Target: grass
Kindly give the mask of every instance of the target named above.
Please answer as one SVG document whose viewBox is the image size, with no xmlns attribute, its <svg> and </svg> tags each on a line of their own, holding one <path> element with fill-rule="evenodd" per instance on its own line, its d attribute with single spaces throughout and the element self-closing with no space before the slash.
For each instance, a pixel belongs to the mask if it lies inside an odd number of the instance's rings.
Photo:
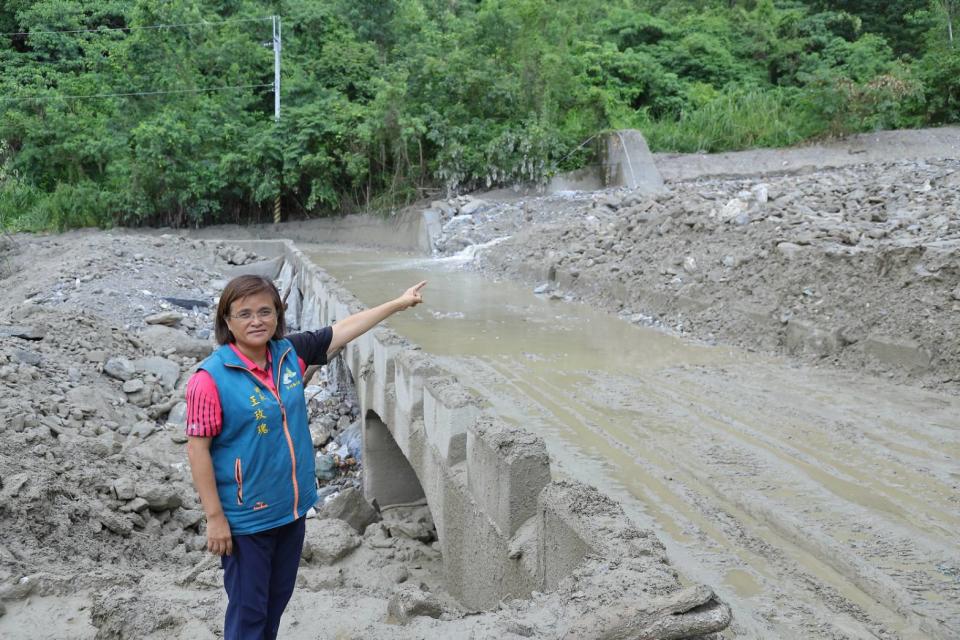
<svg viewBox="0 0 960 640">
<path fill-rule="evenodd" d="M 820 134 L 821 130 L 795 97 L 782 90 L 744 90 L 720 95 L 697 109 L 682 113 L 679 118 L 641 122 L 639 126 L 653 151 L 687 152 L 715 152 L 739 150 L 761 147 L 783 147 L 793 145 Z"/>
</svg>

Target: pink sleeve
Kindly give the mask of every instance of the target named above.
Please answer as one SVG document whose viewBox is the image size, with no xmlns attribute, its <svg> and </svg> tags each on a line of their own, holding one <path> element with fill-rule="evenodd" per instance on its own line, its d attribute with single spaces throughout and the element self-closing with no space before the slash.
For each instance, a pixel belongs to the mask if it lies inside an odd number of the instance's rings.
<svg viewBox="0 0 960 640">
<path fill-rule="evenodd" d="M 307 368 L 307 365 L 303 359 L 298 356 L 298 363 L 300 367 L 301 375 L 302 376 L 304 376 Z"/>
<path fill-rule="evenodd" d="M 196 437 L 213 437 L 220 434 L 222 430 L 222 411 L 217 387 L 211 375 L 203 370 L 199 370 L 189 379 L 186 392 L 187 406 L 187 418 L 186 435 Z"/>
</svg>

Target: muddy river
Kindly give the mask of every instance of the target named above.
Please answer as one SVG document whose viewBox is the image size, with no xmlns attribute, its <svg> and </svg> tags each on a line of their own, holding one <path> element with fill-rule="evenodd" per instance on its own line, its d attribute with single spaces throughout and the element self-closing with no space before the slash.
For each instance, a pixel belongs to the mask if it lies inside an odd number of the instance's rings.
<svg viewBox="0 0 960 640">
<path fill-rule="evenodd" d="M 389 320 L 389 326 L 437 356 L 467 385 L 487 399 L 496 414 L 542 436 L 554 461 L 554 474 L 593 484 L 621 502 L 631 519 L 658 532 L 680 572 L 690 579 L 710 584 L 735 610 L 735 623 L 728 635 L 749 638 L 960 638 L 960 556 L 956 533 L 960 527 L 960 401 L 955 397 L 889 384 L 874 378 L 805 367 L 728 348 L 693 344 L 659 331 L 634 325 L 581 304 L 552 299 L 510 282 L 494 282 L 464 268 L 457 259 L 437 260 L 340 247 L 300 245 L 306 253 L 369 306 L 387 300 L 421 279 L 429 280 L 425 304 Z"/>
</svg>

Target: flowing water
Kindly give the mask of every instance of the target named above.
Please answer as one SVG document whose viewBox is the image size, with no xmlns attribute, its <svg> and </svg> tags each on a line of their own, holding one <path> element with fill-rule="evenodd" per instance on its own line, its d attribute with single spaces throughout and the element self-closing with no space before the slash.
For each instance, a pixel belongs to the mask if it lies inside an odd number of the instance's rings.
<svg viewBox="0 0 960 640">
<path fill-rule="evenodd" d="M 545 438 L 557 478 L 572 477 L 595 486 L 620 501 L 637 524 L 655 529 L 682 575 L 711 585 L 735 608 L 737 637 L 949 637 L 960 622 L 960 557 L 955 540 L 960 521 L 957 486 L 960 479 L 960 403 L 956 398 L 808 368 L 732 349 L 694 344 L 653 329 L 638 327 L 585 305 L 534 295 L 529 288 L 509 282 L 496 282 L 461 267 L 458 259 L 435 260 L 352 248 L 301 245 L 307 254 L 369 306 L 388 300 L 420 280 L 428 280 L 424 304 L 391 318 L 387 324 L 434 355 L 467 386 L 480 393 L 503 420 L 519 425 Z"/>
</svg>

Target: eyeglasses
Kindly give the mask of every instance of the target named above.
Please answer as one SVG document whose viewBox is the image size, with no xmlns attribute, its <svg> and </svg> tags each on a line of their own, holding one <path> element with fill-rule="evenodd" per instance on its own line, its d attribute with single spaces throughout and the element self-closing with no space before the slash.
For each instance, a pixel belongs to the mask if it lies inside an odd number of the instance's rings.
<svg viewBox="0 0 960 640">
<path fill-rule="evenodd" d="M 255 316 L 259 319 L 265 321 L 274 318 L 276 315 L 276 310 L 273 308 L 264 307 L 254 313 L 248 309 L 243 310 L 236 314 L 228 316 L 233 319 L 245 322 L 251 321 Z"/>
</svg>

